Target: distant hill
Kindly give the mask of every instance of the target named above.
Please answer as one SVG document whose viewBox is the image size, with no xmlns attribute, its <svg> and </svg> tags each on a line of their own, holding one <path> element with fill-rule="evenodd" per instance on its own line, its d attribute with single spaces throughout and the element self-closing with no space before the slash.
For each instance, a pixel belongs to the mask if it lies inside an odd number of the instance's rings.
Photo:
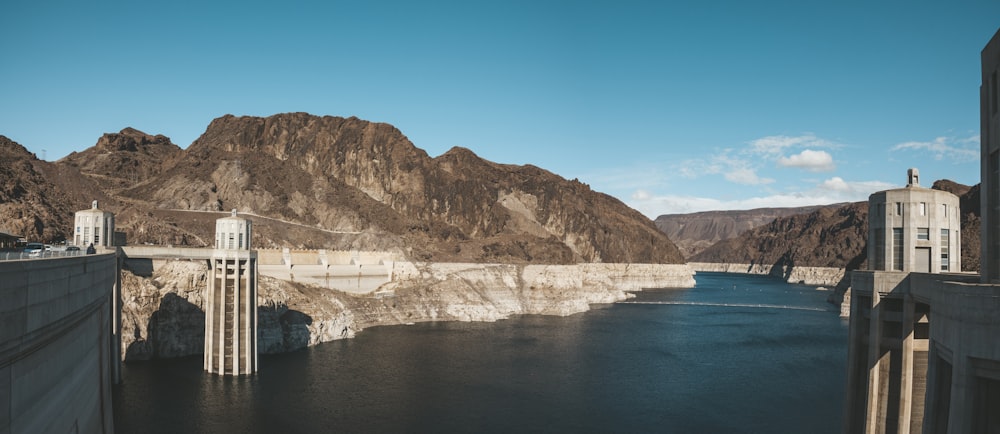
<svg viewBox="0 0 1000 434">
<path fill-rule="evenodd" d="M 117 202 L 105 195 L 95 183 L 74 169 L 40 160 L 21 145 L 4 136 L 0 136 L 0 228 L 31 241 L 60 241 L 69 237 L 75 211 L 90 208 L 91 201 L 96 199 L 104 205 L 116 206 Z"/>
<path fill-rule="evenodd" d="M 845 204 L 782 208 L 762 208 L 747 210 L 711 211 L 683 214 L 672 214 L 662 215 L 656 218 L 655 223 L 678 247 L 686 258 L 691 258 L 710 246 L 722 240 L 736 237 L 749 230 L 769 223 L 776 218 L 800 214 L 806 214 L 825 207 L 838 207 Z"/>
<path fill-rule="evenodd" d="M 455 148 L 433 159 L 391 125 L 349 118 L 290 113 L 266 117 L 223 116 L 212 121 L 202 136 L 184 150 L 162 135 L 154 136 L 129 128 L 101 137 L 94 147 L 72 154 L 54 164 L 34 160 L 33 165 L 56 168 L 79 182 L 80 190 L 58 185 L 52 191 L 31 187 L 42 197 L 80 196 L 59 209 L 43 204 L 44 213 L 67 215 L 38 225 L 49 229 L 48 238 L 68 235 L 73 211 L 86 208 L 93 198 L 106 198 L 101 207 L 117 213 L 116 223 L 132 244 L 145 243 L 201 246 L 212 243 L 215 219 L 234 208 L 255 220 L 254 244 L 261 247 L 273 247 L 396 250 L 415 260 L 538 263 L 606 262 L 683 263 L 683 258 L 673 243 L 650 220 L 616 199 L 537 167 L 497 164 L 480 158 L 468 149 Z M 32 180 L 30 172 L 22 171 L 5 179 Z M 27 214 L 39 214 L 32 207 Z"/>
<path fill-rule="evenodd" d="M 717 262 L 828 267 L 844 268 L 851 264 L 856 268 L 865 258 L 868 207 L 867 202 L 858 202 L 838 207 L 821 208 L 807 214 L 799 214 L 775 219 L 770 223 L 745 232 L 738 237 L 720 241 L 689 259 L 695 262 Z"/>
<path fill-rule="evenodd" d="M 851 270 L 866 267 L 868 202 L 857 202 L 833 208 L 822 208 L 810 213 L 778 218 L 768 224 L 746 232 L 735 238 L 721 241 L 690 258 L 691 262 L 744 263 L 844 268 Z M 979 271 L 979 185 L 970 187 L 947 180 L 934 182 L 932 188 L 951 192 L 959 196 L 962 215 L 962 270 L 967 271 Z"/>
<path fill-rule="evenodd" d="M 153 136 L 132 128 L 126 128 L 117 133 L 108 133 L 99 138 L 96 145 L 81 152 L 73 152 L 57 162 L 65 166 L 73 167 L 92 178 L 106 189 L 117 190 L 135 185 L 146 180 L 159 173 L 183 152 L 180 147 L 172 143 L 168 137 L 161 135 Z"/>
</svg>

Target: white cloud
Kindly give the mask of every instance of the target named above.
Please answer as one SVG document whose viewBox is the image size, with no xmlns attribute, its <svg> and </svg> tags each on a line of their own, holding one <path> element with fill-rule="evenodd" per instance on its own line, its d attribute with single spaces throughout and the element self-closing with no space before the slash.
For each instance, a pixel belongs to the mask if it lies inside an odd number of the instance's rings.
<svg viewBox="0 0 1000 434">
<path fill-rule="evenodd" d="M 851 186 L 840 177 L 834 177 L 827 180 L 820 184 L 820 188 L 827 190 L 834 191 L 849 191 Z"/>
<path fill-rule="evenodd" d="M 649 200 L 654 197 L 647 191 L 640 189 L 634 192 L 631 196 L 631 200 L 642 201 Z"/>
<path fill-rule="evenodd" d="M 773 167 L 770 163 L 775 163 L 779 166 L 799 168 L 815 172 L 831 171 L 836 168 L 833 157 L 830 153 L 814 148 L 837 148 L 841 146 L 811 134 L 796 136 L 788 136 L 780 135 L 763 137 L 749 142 L 745 148 L 727 148 L 718 150 L 702 159 L 688 159 L 674 165 L 671 171 L 674 175 L 689 179 L 695 179 L 707 175 L 723 175 L 723 180 L 742 185 L 765 185 L 775 183 L 775 178 L 763 175 L 762 171 Z M 807 148 L 796 154 L 786 157 L 786 151 L 793 148 Z"/>
<path fill-rule="evenodd" d="M 844 197 L 846 201 L 853 201 L 866 200 L 869 195 L 875 192 L 899 187 L 900 186 L 880 181 L 860 181 L 850 182 L 846 181 L 840 177 L 835 176 L 822 182 L 815 187 L 815 191 L 823 195 Z"/>
<path fill-rule="evenodd" d="M 914 141 L 897 144 L 891 148 L 891 151 L 926 151 L 932 153 L 935 160 L 939 161 L 946 158 L 958 162 L 966 162 L 978 160 L 980 156 L 979 145 L 979 136 L 969 137 L 970 138 L 959 139 L 948 137 L 938 137 L 929 142 L 922 142 Z"/>
<path fill-rule="evenodd" d="M 763 178 L 757 175 L 755 170 L 745 167 L 734 168 L 725 172 L 723 177 L 727 180 L 736 183 L 746 185 L 760 185 L 773 183 L 775 181 L 770 178 Z"/>
<path fill-rule="evenodd" d="M 833 177 L 820 182 L 807 191 L 775 194 L 737 199 L 718 199 L 706 197 L 678 195 L 674 194 L 657 195 L 645 190 L 633 194 L 627 204 L 652 219 L 665 214 L 688 213 L 713 210 L 736 210 L 769 207 L 794 207 L 863 201 L 872 193 L 894 187 L 894 185 L 879 181 L 847 181 L 840 177 Z"/>
<path fill-rule="evenodd" d="M 799 136 L 786 136 L 782 135 L 772 136 L 768 136 L 754 140 L 750 142 L 752 152 L 761 154 L 778 155 L 782 154 L 785 148 L 798 147 L 825 148 L 835 148 L 840 147 L 836 143 L 823 139 L 817 137 L 811 134 L 807 134 Z"/>
<path fill-rule="evenodd" d="M 732 149 L 726 149 L 720 153 L 710 156 L 706 159 L 692 159 L 686 160 L 676 165 L 672 172 L 684 178 L 693 179 L 708 175 L 721 175 L 728 181 L 743 185 L 760 185 L 772 183 L 774 179 L 759 176 L 757 172 L 758 169 L 752 159 L 732 156 Z"/>
<path fill-rule="evenodd" d="M 787 157 L 780 157 L 777 164 L 784 167 L 792 167 L 799 168 L 815 172 L 826 171 L 832 171 L 836 167 L 830 154 L 824 151 L 817 151 L 806 149 L 800 153 Z"/>
</svg>

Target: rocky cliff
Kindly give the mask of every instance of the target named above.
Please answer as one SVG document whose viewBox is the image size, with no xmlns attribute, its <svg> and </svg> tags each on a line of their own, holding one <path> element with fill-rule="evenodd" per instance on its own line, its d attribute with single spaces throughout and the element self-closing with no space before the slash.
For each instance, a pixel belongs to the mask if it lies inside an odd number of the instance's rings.
<svg viewBox="0 0 1000 434">
<path fill-rule="evenodd" d="M 80 152 L 73 152 L 57 162 L 62 165 L 75 168 L 95 181 L 106 190 L 116 191 L 143 183 L 169 166 L 183 151 L 180 147 L 172 143 L 168 137 L 161 135 L 153 136 L 132 128 L 125 128 L 119 132 L 104 134 L 93 147 Z"/>
<path fill-rule="evenodd" d="M 651 221 L 614 198 L 534 166 L 503 165 L 483 160 L 467 149 L 455 148 L 436 158 L 431 158 L 391 125 L 347 118 L 291 113 L 264 118 L 225 116 L 212 121 L 205 133 L 167 167 L 144 183 L 120 192 L 133 203 L 143 202 L 155 210 L 215 211 L 235 209 L 291 224 L 339 234 L 384 234 L 400 243 L 397 247 L 416 260 L 535 263 L 617 262 L 628 263 L 684 263 L 678 249 Z M 329 247 L 313 241 L 261 236 L 257 245 L 264 247 Z M 192 236 L 185 240 L 211 238 L 203 228 L 184 227 Z"/>
<path fill-rule="evenodd" d="M 528 265 L 504 264 L 397 263 L 395 280 L 371 294 L 357 295 L 264 277 L 259 278 L 259 351 L 264 354 L 290 351 L 323 342 L 350 337 L 367 327 L 439 320 L 492 321 L 519 314 L 567 315 L 588 310 L 591 303 L 611 303 L 631 297 L 628 292 L 653 287 L 693 287 L 692 269 L 686 265 L 630 264 Z M 186 356 L 203 353 L 204 333 L 203 289 L 208 270 L 204 262 L 168 261 L 143 278 L 127 271 L 123 284 L 123 357 L 127 360 Z"/>
<path fill-rule="evenodd" d="M 98 186 L 74 169 L 40 160 L 21 145 L 4 136 L 0 136 L 0 229 L 26 238 L 30 241 L 60 241 L 70 236 L 75 211 L 90 208 L 91 200 L 98 199 L 103 206 L 117 207 L 117 202 L 102 193 Z"/>
<path fill-rule="evenodd" d="M 98 199 L 102 208 L 116 213 L 117 228 L 125 232 L 129 243 L 207 246 L 213 238 L 214 219 L 235 208 L 255 221 L 254 246 L 271 247 L 391 250 L 417 260 L 567 264 L 582 262 L 646 263 L 684 263 L 675 245 L 648 219 L 616 199 L 537 167 L 499 164 L 483 160 L 467 149 L 455 148 L 433 159 L 392 126 L 358 119 L 291 113 L 262 118 L 226 116 L 213 120 L 203 135 L 185 151 L 161 135 L 152 135 L 130 128 L 102 136 L 92 148 L 73 153 L 55 163 L 41 161 L 7 138 L 0 139 L 0 151 L 8 155 L 0 164 L 5 191 L 0 192 L 0 227 L 38 241 L 58 241 L 70 235 L 72 214 Z"/>
<path fill-rule="evenodd" d="M 776 219 L 768 224 L 746 232 L 739 237 L 719 242 L 692 258 L 693 262 L 734 263 L 760 264 L 781 267 L 810 266 L 854 269 L 864 262 L 866 255 L 867 219 L 868 211 L 867 202 L 859 202 L 836 208 L 822 208 L 807 214 L 802 214 Z"/>
<path fill-rule="evenodd" d="M 656 218 L 655 223 L 659 229 L 666 233 L 671 240 L 675 243 L 686 258 L 691 258 L 719 241 L 736 237 L 749 230 L 769 223 L 777 218 L 800 214 L 807 214 L 821 208 L 838 207 L 845 204 L 836 204 L 832 205 L 786 208 L 763 208 L 748 210 L 711 211 L 683 214 L 674 214 L 662 215 Z"/>
</svg>

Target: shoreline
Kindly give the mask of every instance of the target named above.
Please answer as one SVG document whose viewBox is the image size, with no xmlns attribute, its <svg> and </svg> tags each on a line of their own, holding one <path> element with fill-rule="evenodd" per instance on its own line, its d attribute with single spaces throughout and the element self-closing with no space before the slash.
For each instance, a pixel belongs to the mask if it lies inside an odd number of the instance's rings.
<svg viewBox="0 0 1000 434">
<path fill-rule="evenodd" d="M 368 327 L 435 321 L 495 321 L 519 314 L 535 314 L 565 316 L 590 310 L 590 304 L 612 303 L 634 297 L 630 293 L 649 288 L 690 288 L 694 286 L 694 270 L 689 264 L 607 264 L 539 265 L 452 263 L 418 263 L 401 261 L 395 263 L 392 280 L 365 294 L 356 294 L 262 276 L 258 280 L 258 353 L 265 354 L 288 352 L 325 342 L 349 338 Z M 204 345 L 203 285 L 206 281 L 207 266 L 192 261 L 167 261 L 146 278 L 123 272 L 122 358 L 127 361 L 180 357 L 202 353 Z"/>
</svg>

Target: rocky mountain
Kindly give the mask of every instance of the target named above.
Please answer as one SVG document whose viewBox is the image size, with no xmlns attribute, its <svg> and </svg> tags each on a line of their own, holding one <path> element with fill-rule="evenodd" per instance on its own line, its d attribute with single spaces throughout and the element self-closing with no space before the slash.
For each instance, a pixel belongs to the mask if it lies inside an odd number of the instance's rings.
<svg viewBox="0 0 1000 434">
<path fill-rule="evenodd" d="M 868 202 L 858 202 L 834 208 L 822 208 L 810 213 L 778 218 L 766 225 L 750 230 L 735 238 L 720 241 L 689 259 L 693 262 L 732 263 L 745 263 L 784 266 L 798 266 L 844 268 L 851 270 L 863 267 L 867 258 L 866 246 Z M 969 187 L 945 179 L 934 183 L 932 188 L 951 192 L 959 196 L 962 213 L 962 267 L 964 271 L 977 271 L 979 263 L 979 186 Z"/>
<path fill-rule="evenodd" d="M 856 267 L 865 259 L 865 242 L 867 235 L 868 202 L 858 202 L 838 207 L 822 208 L 810 213 L 778 218 L 767 224 L 748 231 L 737 237 L 721 241 L 693 256 L 690 260 L 698 262 L 748 263 L 757 264 L 847 268 Z"/>
<path fill-rule="evenodd" d="M 711 211 L 683 214 L 672 214 L 662 215 L 656 218 L 655 223 L 660 230 L 666 233 L 677 246 L 685 257 L 689 258 L 694 256 L 719 241 L 736 237 L 749 230 L 769 223 L 777 218 L 800 214 L 806 214 L 825 207 L 838 207 L 845 204 L 836 204 L 832 205 L 784 208 L 762 208 L 746 210 Z"/>
<path fill-rule="evenodd" d="M 173 159 L 182 154 L 182 149 L 171 142 L 168 137 L 161 135 L 153 136 L 132 128 L 126 128 L 117 133 L 108 133 L 99 138 L 96 145 L 81 152 L 73 152 L 57 162 L 75 168 L 93 179 L 106 189 L 115 191 L 138 184 L 157 174 L 170 165 Z"/>
<path fill-rule="evenodd" d="M 680 263 L 684 262 L 676 246 L 648 219 L 616 199 L 537 167 L 499 164 L 483 160 L 467 149 L 455 148 L 433 159 L 392 126 L 358 119 L 291 113 L 262 118 L 226 116 L 213 120 L 204 133 L 185 151 L 160 134 L 155 136 L 130 128 L 102 136 L 95 146 L 52 163 L 41 161 L 7 138 L 0 141 L 4 155 L 0 168 L 4 190 L 0 194 L 0 226 L 45 242 L 70 236 L 72 214 L 98 199 L 102 208 L 116 213 L 116 228 L 125 232 L 130 244 L 210 245 L 216 219 L 232 208 L 255 220 L 254 245 L 265 247 L 393 250 L 415 260 L 563 264 L 581 262 Z"/>
<path fill-rule="evenodd" d="M 92 200 L 96 199 L 109 206 L 116 206 L 117 202 L 101 192 L 95 183 L 74 169 L 40 160 L 21 145 L 4 136 L 0 136 L 0 228 L 6 232 L 22 236 L 31 241 L 60 241 L 69 237 L 75 211 L 89 208 Z"/>
<path fill-rule="evenodd" d="M 396 247 L 415 259 L 445 261 L 570 263 L 575 262 L 622 262 L 679 263 L 684 261 L 676 247 L 651 221 L 616 199 L 536 167 L 499 164 L 483 160 L 469 150 L 457 147 L 433 159 L 390 125 L 357 119 L 290 113 L 265 118 L 226 116 L 213 120 L 203 135 L 159 172 L 135 187 L 122 190 L 120 195 L 130 203 L 145 203 L 150 212 L 199 212 L 235 209 L 297 227 L 306 227 L 322 233 L 321 237 L 295 240 L 256 231 L 254 242 L 258 245 L 321 248 L 362 248 L 364 234 L 375 235 L 385 247 Z M 190 234 L 179 237 L 189 244 L 211 237 L 210 229 L 186 225 L 185 219 L 177 219 L 177 227 Z"/>
</svg>

